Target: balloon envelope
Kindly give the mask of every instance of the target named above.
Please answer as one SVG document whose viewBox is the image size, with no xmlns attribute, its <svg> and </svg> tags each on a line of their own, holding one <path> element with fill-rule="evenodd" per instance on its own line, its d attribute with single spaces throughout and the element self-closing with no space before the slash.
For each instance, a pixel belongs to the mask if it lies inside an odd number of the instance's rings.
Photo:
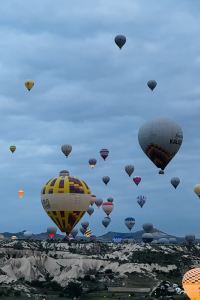
<svg viewBox="0 0 200 300">
<path fill-rule="evenodd" d="M 72 146 L 68 144 L 65 144 L 61 146 L 61 150 L 64 154 L 67 158 L 68 156 L 71 152 L 72 150 Z"/>
<path fill-rule="evenodd" d="M 22 198 L 24 195 L 24 191 L 23 190 L 19 190 L 18 193 L 19 198 Z"/>
<path fill-rule="evenodd" d="M 115 38 L 115 42 L 117 46 L 121 49 L 123 47 L 126 42 L 126 37 L 123 35 L 117 35 Z"/>
<path fill-rule="evenodd" d="M 176 189 L 180 182 L 180 179 L 178 177 L 174 177 L 171 179 L 171 183 L 175 189 Z"/>
<path fill-rule="evenodd" d="M 125 168 L 125 170 L 129 177 L 131 176 L 134 171 L 134 166 L 132 165 L 126 165 Z"/>
<path fill-rule="evenodd" d="M 11 145 L 10 148 L 9 148 L 12 153 L 14 153 L 16 150 L 16 146 L 15 145 Z"/>
<path fill-rule="evenodd" d="M 30 238 L 32 236 L 32 232 L 28 231 L 25 231 L 24 234 L 25 239 L 26 238 Z"/>
<path fill-rule="evenodd" d="M 89 222 L 87 221 L 85 221 L 81 223 L 81 226 L 85 229 L 87 229 L 89 225 Z"/>
<path fill-rule="evenodd" d="M 111 218 L 107 216 L 108 217 L 105 217 L 102 221 L 103 226 L 106 228 L 107 228 L 107 227 L 110 223 L 111 222 Z"/>
<path fill-rule="evenodd" d="M 134 183 L 137 185 L 141 182 L 141 177 L 137 176 L 133 178 Z"/>
<path fill-rule="evenodd" d="M 183 277 L 182 284 L 185 291 L 188 296 L 191 300 L 200 299 L 199 293 L 200 287 L 200 268 L 193 268 L 185 273 Z"/>
<path fill-rule="evenodd" d="M 105 160 L 107 159 L 105 158 L 107 158 L 109 154 L 109 150 L 107 149 L 101 149 L 100 152 L 101 157 Z"/>
<path fill-rule="evenodd" d="M 153 224 L 151 223 L 147 223 L 143 224 L 143 230 L 148 233 L 154 232 L 153 231 Z"/>
<path fill-rule="evenodd" d="M 149 80 L 147 83 L 148 87 L 153 91 L 155 88 L 157 84 L 158 83 L 154 80 Z"/>
<path fill-rule="evenodd" d="M 177 153 L 182 143 L 183 135 L 181 127 L 174 122 L 170 120 L 162 118 L 160 118 L 146 123 L 139 129 L 138 136 L 138 140 L 141 147 L 144 152 L 155 165 L 163 171 L 167 165 Z"/>
<path fill-rule="evenodd" d="M 112 202 L 105 202 L 102 204 L 102 208 L 107 215 L 108 216 L 109 216 L 111 212 L 112 212 L 114 207 Z"/>
<path fill-rule="evenodd" d="M 30 91 L 34 85 L 34 81 L 31 80 L 27 80 L 25 83 L 25 87 Z"/>
<path fill-rule="evenodd" d="M 196 184 L 194 187 L 194 191 L 199 198 L 200 196 L 200 184 Z"/>
<path fill-rule="evenodd" d="M 131 231 L 131 230 L 135 224 L 135 219 L 131 217 L 127 217 L 124 222 L 125 222 L 125 224 L 130 231 Z"/>
<path fill-rule="evenodd" d="M 83 216 L 87 210 L 90 204 L 91 200 L 91 195 L 90 190 L 85 181 L 79 179 L 75 177 L 70 176 L 68 171 L 61 171 L 59 176 L 55 177 L 47 182 L 42 188 L 41 197 L 42 206 L 48 215 L 62 232 L 69 234 L 75 226 L 80 220 Z"/>
<path fill-rule="evenodd" d="M 91 216 L 94 212 L 94 208 L 91 206 L 90 205 L 87 211 L 87 213 Z"/>
<path fill-rule="evenodd" d="M 110 177 L 108 176 L 104 176 L 102 179 L 105 184 L 106 186 L 110 180 Z"/>
<path fill-rule="evenodd" d="M 109 197 L 108 199 L 107 197 L 107 202 L 111 202 L 111 203 L 115 200 L 111 197 Z"/>
<path fill-rule="evenodd" d="M 144 243 L 151 243 L 153 240 L 153 235 L 150 233 L 143 233 L 142 235 L 142 239 Z"/>
<path fill-rule="evenodd" d="M 94 168 L 97 162 L 97 160 L 93 158 L 92 158 L 90 159 L 89 160 L 89 165 L 92 167 L 90 168 Z"/>
<path fill-rule="evenodd" d="M 98 208 L 102 205 L 103 201 L 102 199 L 98 198 L 97 198 L 95 202 L 95 203 Z"/>
<path fill-rule="evenodd" d="M 146 201 L 146 197 L 141 195 L 137 197 L 137 202 L 140 206 L 142 208 Z"/>
</svg>

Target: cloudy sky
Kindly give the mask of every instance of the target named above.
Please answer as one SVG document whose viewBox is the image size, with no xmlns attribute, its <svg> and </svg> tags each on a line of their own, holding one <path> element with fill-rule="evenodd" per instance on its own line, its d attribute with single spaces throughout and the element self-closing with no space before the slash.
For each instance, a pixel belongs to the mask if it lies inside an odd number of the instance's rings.
<svg viewBox="0 0 200 300">
<path fill-rule="evenodd" d="M 200 13 L 198 1 L 150 0 L 67 0 L 35 0 L 34 5 L 22 0 L 8 0 L 1 3 L 0 34 L 0 190 L 1 207 L 0 214 L 0 231 L 18 232 L 25 229 L 34 232 L 45 232 L 47 227 L 52 224 L 41 206 L 40 193 L 43 184 L 64 169 L 69 170 L 71 174 L 85 180 L 91 188 L 92 193 L 104 199 L 112 195 L 115 205 L 110 226 L 107 231 L 100 223 L 104 216 L 102 209 L 96 209 L 92 217 L 85 216 L 83 220 L 90 220 L 90 227 L 95 235 L 102 234 L 109 230 L 127 232 L 124 222 L 125 217 L 132 216 L 137 220 L 134 230 L 139 230 L 144 222 L 152 222 L 156 228 L 171 234 L 182 236 L 188 233 L 195 233 L 199 238 L 200 220 L 200 201 L 193 191 L 193 186 L 200 181 L 199 167 L 200 163 L 200 123 L 199 119 L 200 99 L 200 30 L 199 23 Z M 158 117 L 167 117 L 175 121 L 182 127 L 184 139 L 182 146 L 176 157 L 168 165 L 164 176 L 158 175 L 158 170 L 142 151 L 138 143 L 138 130 L 143 123 Z M 143 177 L 138 188 L 125 173 L 124 168 L 125 164 L 133 164 L 135 168 L 134 174 Z M 116 34 L 126 34 L 127 42 L 121 52 L 113 41 Z M 61 144 L 70 143 L 74 147 L 71 155 L 67 160 L 60 150 Z M 172 176 L 180 176 L 181 183 L 176 191 L 169 183 Z M 106 162 L 101 159 L 99 153 L 100 148 L 109 148 L 110 155 Z M 136 202 L 136 197 L 141 194 L 147 197 L 146 205 L 141 209 Z M 24 81 L 28 79 L 34 79 L 35 85 L 30 93 L 24 88 Z M 149 79 L 154 79 L 159 83 L 152 94 L 146 84 Z M 88 165 L 88 159 L 93 157 L 98 159 L 96 168 L 92 171 Z M 100 179 L 105 175 L 111 176 L 111 180 L 107 188 Z M 13 155 L 8 151 L 10 144 L 15 144 L 18 148 Z M 25 195 L 22 201 L 18 199 L 18 189 L 24 189 Z"/>
</svg>

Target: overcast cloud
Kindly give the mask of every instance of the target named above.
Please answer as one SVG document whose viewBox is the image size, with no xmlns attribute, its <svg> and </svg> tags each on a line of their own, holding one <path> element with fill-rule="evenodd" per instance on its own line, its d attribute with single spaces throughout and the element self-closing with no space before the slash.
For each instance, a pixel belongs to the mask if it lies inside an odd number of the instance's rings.
<svg viewBox="0 0 200 300">
<path fill-rule="evenodd" d="M 156 228 L 171 234 L 182 236 L 191 232 L 200 237 L 200 202 L 193 190 L 193 186 L 200 181 L 199 167 L 200 163 L 200 130 L 199 121 L 200 99 L 200 28 L 199 23 L 200 13 L 198 1 L 150 0 L 67 0 L 36 0 L 32 3 L 21 0 L 5 0 L 0 7 L 0 169 L 1 187 L 0 192 L 1 206 L 0 231 L 18 232 L 25 229 L 34 232 L 44 232 L 51 222 L 42 208 L 40 201 L 40 192 L 43 184 L 64 169 L 69 170 L 71 174 L 85 180 L 91 188 L 92 192 L 103 199 L 113 196 L 115 206 L 112 215 L 112 221 L 107 230 L 100 224 L 104 214 L 102 210 L 96 208 L 92 218 L 85 215 L 84 219 L 90 220 L 90 227 L 95 235 L 99 235 L 110 230 L 115 231 L 127 232 L 123 219 L 132 215 L 136 220 L 135 230 L 139 230 L 144 222 L 152 222 Z M 165 176 L 159 176 L 157 169 L 141 150 L 137 140 L 138 129 L 143 123 L 157 117 L 168 117 L 175 121 L 182 127 L 184 139 L 182 146 L 177 155 L 166 168 Z M 142 176 L 142 181 L 137 188 L 124 171 L 124 166 L 130 163 L 135 166 L 134 175 Z M 115 46 L 114 37 L 118 34 L 125 34 L 128 42 L 121 51 Z M 73 152 L 67 160 L 61 152 L 59 147 L 66 142 L 73 146 Z M 99 157 L 99 150 L 104 147 L 110 149 L 110 155 L 106 163 Z M 147 201 L 142 210 L 135 201 L 139 194 L 147 195 Z M 172 176 L 180 176 L 181 183 L 176 191 L 169 183 Z M 34 79 L 35 85 L 30 93 L 23 87 L 26 79 Z M 159 83 L 152 94 L 146 84 L 149 79 L 154 79 Z M 98 161 L 95 169 L 91 170 L 87 164 L 90 157 L 96 157 Z M 109 175 L 112 181 L 105 187 L 100 178 L 105 175 Z M 10 144 L 16 144 L 17 150 L 13 155 L 8 151 Z M 19 201 L 17 191 L 22 188 L 25 192 L 24 198 Z"/>
</svg>

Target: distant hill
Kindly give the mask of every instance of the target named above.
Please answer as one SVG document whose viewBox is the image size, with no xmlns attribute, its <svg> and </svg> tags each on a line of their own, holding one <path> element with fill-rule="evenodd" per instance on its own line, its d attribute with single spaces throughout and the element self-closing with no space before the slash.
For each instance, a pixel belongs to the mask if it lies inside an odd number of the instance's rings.
<svg viewBox="0 0 200 300">
<path fill-rule="evenodd" d="M 101 241 L 110 242 L 115 238 L 128 239 L 132 239 L 138 242 L 142 241 L 142 234 L 145 232 L 142 230 L 139 231 L 127 233 L 117 232 L 108 232 L 105 234 L 97 237 L 97 240 Z M 154 228 L 152 233 L 154 237 L 154 239 L 167 238 L 175 237 L 176 238 L 178 243 L 182 242 L 184 239 L 184 237 L 179 237 L 172 235 L 170 235 L 155 228 Z M 24 237 L 24 232 L 27 230 L 22 230 L 24 231 L 14 233 L 6 232 L 2 233 L 5 237 L 6 238 L 11 238 L 14 234 L 19 239 L 23 239 Z M 42 233 L 32 235 L 31 239 L 34 240 L 44 240 L 49 239 L 49 238 L 46 232 Z M 56 237 L 53 239 L 62 239 L 66 236 L 64 235 L 56 234 Z M 82 239 L 86 239 L 83 235 L 77 237 L 78 240 Z M 196 241 L 200 241 L 198 238 Z"/>
<path fill-rule="evenodd" d="M 143 230 L 130 233 L 129 233 L 109 232 L 103 235 L 98 237 L 99 240 L 106 241 L 112 241 L 114 237 L 115 238 L 129 239 L 133 239 L 138 242 L 142 240 L 142 234 L 145 232 Z M 152 233 L 154 237 L 154 239 L 167 238 L 175 237 L 179 243 L 185 239 L 182 237 L 177 237 L 173 235 L 170 235 L 166 233 L 154 228 L 153 232 Z"/>
</svg>

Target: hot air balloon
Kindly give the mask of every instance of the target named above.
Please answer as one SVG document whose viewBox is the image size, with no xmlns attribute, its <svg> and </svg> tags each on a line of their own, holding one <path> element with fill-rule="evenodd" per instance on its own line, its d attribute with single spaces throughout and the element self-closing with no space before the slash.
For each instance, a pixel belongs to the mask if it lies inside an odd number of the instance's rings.
<svg viewBox="0 0 200 300">
<path fill-rule="evenodd" d="M 172 244 L 176 244 L 177 243 L 177 239 L 174 237 L 170 237 L 169 239 L 169 243 Z"/>
<path fill-rule="evenodd" d="M 104 176 L 102 179 L 105 184 L 106 186 L 110 180 L 110 177 L 108 176 Z"/>
<path fill-rule="evenodd" d="M 123 35 L 117 35 L 114 40 L 115 40 L 116 45 L 121 49 L 124 45 L 126 42 L 126 37 Z"/>
<path fill-rule="evenodd" d="M 87 228 L 80 227 L 80 232 L 84 235 L 87 229 Z"/>
<path fill-rule="evenodd" d="M 87 211 L 87 213 L 91 216 L 94 212 L 94 208 L 91 206 L 90 205 Z"/>
<path fill-rule="evenodd" d="M 18 239 L 16 235 L 12 235 L 14 236 L 11 236 L 11 240 L 17 240 Z"/>
<path fill-rule="evenodd" d="M 176 189 L 180 182 L 180 179 L 178 177 L 174 177 L 171 179 L 171 183 L 175 189 Z"/>
<path fill-rule="evenodd" d="M 196 184 L 194 187 L 194 191 L 200 199 L 200 184 Z"/>
<path fill-rule="evenodd" d="M 195 240 L 196 239 L 194 234 L 189 234 L 185 236 L 185 238 L 186 242 L 190 245 L 194 244 Z"/>
<path fill-rule="evenodd" d="M 176 189 L 180 182 L 180 179 L 178 177 L 175 177 L 171 178 L 171 183 L 175 189 Z"/>
<path fill-rule="evenodd" d="M 42 205 L 44 209 L 48 215 L 58 227 L 61 231 L 66 233 L 68 235 L 83 216 L 87 210 L 91 202 L 91 196 L 90 189 L 84 181 L 72 176 L 70 176 L 68 171 L 64 170 L 60 172 L 59 176 L 55 177 L 47 182 L 42 188 L 41 199 Z"/>
<path fill-rule="evenodd" d="M 154 80 L 149 80 L 147 83 L 148 87 L 153 91 L 157 85 L 157 82 Z"/>
<path fill-rule="evenodd" d="M 183 277 L 182 283 L 184 290 L 188 296 L 191 300 L 199 300 L 200 298 L 200 268 L 193 268 L 185 273 Z"/>
<path fill-rule="evenodd" d="M 11 145 L 10 148 L 9 148 L 12 153 L 14 153 L 16 149 L 16 146 L 15 145 Z"/>
<path fill-rule="evenodd" d="M 130 176 L 129 177 L 131 176 L 134 171 L 134 166 L 132 165 L 126 165 L 125 168 L 126 173 Z"/>
<path fill-rule="evenodd" d="M 29 92 L 31 90 L 34 85 L 34 81 L 30 80 L 28 80 L 25 82 L 25 86 L 28 90 Z"/>
<path fill-rule="evenodd" d="M 109 197 L 108 199 L 107 197 L 107 202 L 111 202 L 111 203 L 115 200 L 111 197 Z"/>
<path fill-rule="evenodd" d="M 75 239 L 78 233 L 78 229 L 74 228 L 73 229 L 71 232 L 72 237 Z"/>
<path fill-rule="evenodd" d="M 91 195 L 90 203 L 92 206 L 95 202 L 97 198 L 96 199 L 96 195 Z"/>
<path fill-rule="evenodd" d="M 110 223 L 111 222 L 111 218 L 107 216 L 102 220 L 103 227 L 104 226 L 106 229 L 107 227 Z"/>
<path fill-rule="evenodd" d="M 68 144 L 65 144 L 61 146 L 61 150 L 64 154 L 67 158 L 68 157 L 72 150 L 72 146 Z"/>
<path fill-rule="evenodd" d="M 104 211 L 107 215 L 108 216 L 109 216 L 111 212 L 112 212 L 114 207 L 112 202 L 104 202 L 102 205 L 103 212 Z"/>
<path fill-rule="evenodd" d="M 142 241 L 145 243 L 151 243 L 153 240 L 153 235 L 150 233 L 143 233 L 142 236 Z"/>
<path fill-rule="evenodd" d="M 127 217 L 124 222 L 125 222 L 125 224 L 130 231 L 131 231 L 131 230 L 135 224 L 135 219 L 131 217 Z"/>
<path fill-rule="evenodd" d="M 50 238 L 51 238 L 55 237 L 57 230 L 57 228 L 53 227 L 48 227 L 47 229 L 47 233 Z"/>
<path fill-rule="evenodd" d="M 133 178 L 134 183 L 137 185 L 140 183 L 141 179 L 141 177 L 137 176 Z"/>
<path fill-rule="evenodd" d="M 3 234 L 0 234 L 0 240 L 4 240 L 5 238 Z"/>
<path fill-rule="evenodd" d="M 81 226 L 85 229 L 87 229 L 89 225 L 89 222 L 87 221 L 85 221 L 81 223 Z"/>
<path fill-rule="evenodd" d="M 103 201 L 102 199 L 98 198 L 97 198 L 95 202 L 95 203 L 98 208 L 102 205 Z"/>
<path fill-rule="evenodd" d="M 101 149 L 100 152 L 101 157 L 105 160 L 107 159 L 105 158 L 107 158 L 109 154 L 109 150 L 107 149 Z"/>
<path fill-rule="evenodd" d="M 94 168 L 97 162 L 97 160 L 93 158 L 92 158 L 90 159 L 89 160 L 89 165 L 92 167 L 90 168 Z"/>
<path fill-rule="evenodd" d="M 142 208 L 146 201 L 146 197 L 141 195 L 137 197 L 137 202 L 140 206 Z"/>
<path fill-rule="evenodd" d="M 182 143 L 183 137 L 182 129 L 177 124 L 167 119 L 161 118 L 145 123 L 139 130 L 138 137 L 139 143 L 141 147 L 144 152 L 155 165 L 163 171 L 168 164 L 177 153 Z"/>
<path fill-rule="evenodd" d="M 32 232 L 28 231 L 25 231 L 23 235 L 24 235 L 25 238 L 30 238 L 32 236 Z"/>
<path fill-rule="evenodd" d="M 163 238 L 165 237 L 161 238 L 158 240 L 158 243 L 163 244 L 169 244 L 169 239 L 167 238 Z"/>
<path fill-rule="evenodd" d="M 24 191 L 23 190 L 19 190 L 18 193 L 19 198 L 23 198 L 24 194 Z"/>
<path fill-rule="evenodd" d="M 153 232 L 153 224 L 151 223 L 147 223 L 143 224 L 143 229 L 146 233 L 150 233 Z"/>
</svg>

